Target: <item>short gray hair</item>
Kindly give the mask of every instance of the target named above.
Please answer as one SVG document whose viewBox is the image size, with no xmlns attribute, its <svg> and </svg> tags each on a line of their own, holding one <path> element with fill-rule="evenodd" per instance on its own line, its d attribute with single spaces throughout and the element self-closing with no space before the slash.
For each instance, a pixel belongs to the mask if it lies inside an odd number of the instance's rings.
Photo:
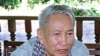
<svg viewBox="0 0 100 56">
<path fill-rule="evenodd" d="M 71 8 L 69 6 L 65 5 L 51 5 L 47 7 L 42 11 L 42 12 L 38 18 L 39 20 L 39 28 L 43 29 L 46 25 L 48 21 L 50 16 L 55 13 L 62 13 L 68 15 L 71 19 L 74 25 L 75 23 L 75 18 L 74 13 L 73 13 Z"/>
</svg>

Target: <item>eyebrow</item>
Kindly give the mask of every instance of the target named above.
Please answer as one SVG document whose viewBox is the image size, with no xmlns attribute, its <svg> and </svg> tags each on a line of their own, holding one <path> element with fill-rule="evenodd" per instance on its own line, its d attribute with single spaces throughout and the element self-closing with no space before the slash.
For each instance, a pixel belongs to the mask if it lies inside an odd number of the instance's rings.
<svg viewBox="0 0 100 56">
<path fill-rule="evenodd" d="M 74 29 L 69 29 L 71 30 L 67 30 L 70 31 L 74 31 Z"/>
<path fill-rule="evenodd" d="M 71 29 L 67 30 L 68 33 L 70 31 L 74 32 L 74 29 Z M 52 32 L 62 32 L 59 30 L 55 30 Z"/>
</svg>

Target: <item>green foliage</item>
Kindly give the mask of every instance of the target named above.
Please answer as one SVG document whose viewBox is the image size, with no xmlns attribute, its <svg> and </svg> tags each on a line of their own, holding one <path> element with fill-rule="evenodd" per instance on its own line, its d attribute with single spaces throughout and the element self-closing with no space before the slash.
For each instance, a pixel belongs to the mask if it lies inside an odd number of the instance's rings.
<svg viewBox="0 0 100 56">
<path fill-rule="evenodd" d="M 62 1 L 60 0 L 53 0 L 57 3 L 60 3 Z"/>
<path fill-rule="evenodd" d="M 30 8 L 33 9 L 34 8 L 34 4 L 39 2 L 38 1 L 38 0 L 37 1 L 31 0 L 29 0 L 28 3 Z"/>
<path fill-rule="evenodd" d="M 55 4 L 63 4 L 63 3 L 68 5 L 72 7 L 73 9 L 73 13 L 74 11 L 75 16 L 100 16 L 100 10 L 99 12 L 96 8 L 95 10 L 96 6 L 91 6 L 91 8 L 88 8 L 88 9 L 84 7 L 83 9 L 82 7 L 83 5 L 87 6 L 88 1 L 86 0 L 82 1 L 84 0 L 76 0 L 78 1 L 74 0 L 54 0 Z M 0 6 L 4 7 L 4 8 L 9 10 L 18 8 L 21 3 L 22 0 L 0 0 Z M 47 4 L 51 1 L 49 0 L 27 0 L 28 2 L 28 4 L 29 8 L 33 9 L 35 5 L 39 4 L 44 5 L 42 4 Z M 93 0 L 91 0 L 91 3 L 95 1 L 96 2 L 98 2 L 91 5 L 93 5 L 98 3 L 99 5 L 100 1 L 98 0 L 99 1 Z M 78 7 L 79 7 L 79 8 L 78 9 Z"/>
<path fill-rule="evenodd" d="M 91 9 L 81 9 L 73 8 L 73 13 L 74 11 L 75 16 L 100 16 L 100 13 L 97 13 L 95 8 L 93 7 L 89 8 Z"/>
<path fill-rule="evenodd" d="M 92 16 L 100 16 L 100 13 L 97 13 L 97 10 L 93 7 L 92 7 L 87 11 L 87 15 Z"/>
<path fill-rule="evenodd" d="M 83 16 L 87 14 L 86 10 L 81 9 L 73 8 L 73 13 L 74 11 L 75 16 Z"/>
<path fill-rule="evenodd" d="M 28 4 L 31 9 L 33 9 L 35 4 L 40 4 L 38 3 L 45 4 L 49 1 L 51 0 L 28 0 Z"/>
<path fill-rule="evenodd" d="M 0 6 L 4 7 L 6 9 L 11 9 L 18 8 L 20 3 L 21 3 L 21 0 L 0 0 Z"/>
<path fill-rule="evenodd" d="M 43 4 L 45 4 L 49 1 L 51 0 L 41 0 L 40 2 Z"/>
</svg>

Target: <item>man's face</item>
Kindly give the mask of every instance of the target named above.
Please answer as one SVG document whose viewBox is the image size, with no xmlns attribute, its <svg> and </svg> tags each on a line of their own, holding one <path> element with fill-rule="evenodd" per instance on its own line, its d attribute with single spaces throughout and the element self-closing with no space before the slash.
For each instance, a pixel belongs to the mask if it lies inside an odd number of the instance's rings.
<svg viewBox="0 0 100 56">
<path fill-rule="evenodd" d="M 55 14 L 51 15 L 49 20 L 44 30 L 42 32 L 40 29 L 38 33 L 40 34 L 38 34 L 40 42 L 44 45 L 47 56 L 66 56 L 70 51 L 73 45 L 74 39 L 74 26 L 72 22 L 72 21 L 68 15 L 62 14 Z"/>
</svg>

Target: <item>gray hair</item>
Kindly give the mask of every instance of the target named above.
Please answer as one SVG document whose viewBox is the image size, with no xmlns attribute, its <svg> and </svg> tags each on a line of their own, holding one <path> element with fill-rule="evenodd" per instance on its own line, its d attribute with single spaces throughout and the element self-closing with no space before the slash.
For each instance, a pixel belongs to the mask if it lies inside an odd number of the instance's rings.
<svg viewBox="0 0 100 56">
<path fill-rule="evenodd" d="M 42 12 L 38 18 L 39 20 L 39 28 L 43 29 L 46 25 L 48 21 L 50 16 L 53 14 L 58 13 L 62 13 L 68 15 L 71 19 L 74 25 L 75 23 L 75 18 L 74 13 L 73 13 L 71 8 L 69 6 L 65 5 L 51 5 L 47 7 L 42 11 Z"/>
</svg>

